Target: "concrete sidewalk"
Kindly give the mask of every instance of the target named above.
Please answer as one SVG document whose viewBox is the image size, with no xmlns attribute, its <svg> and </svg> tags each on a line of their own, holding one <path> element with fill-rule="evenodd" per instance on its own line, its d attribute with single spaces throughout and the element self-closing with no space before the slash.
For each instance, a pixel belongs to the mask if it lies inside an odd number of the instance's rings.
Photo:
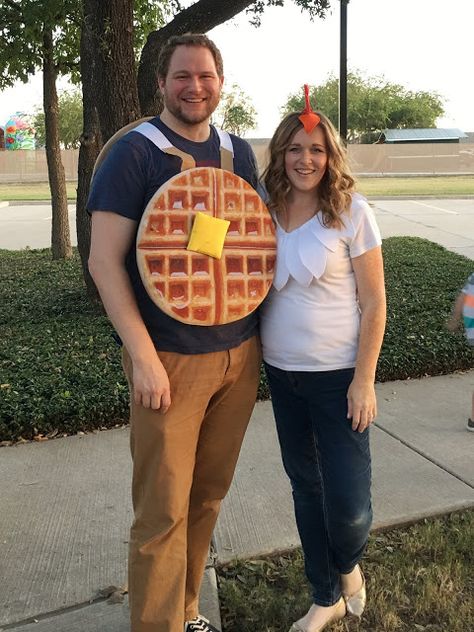
<svg viewBox="0 0 474 632">
<path fill-rule="evenodd" d="M 394 236 L 405 235 L 422 237 L 443 245 L 448 249 L 474 259 L 474 196 L 457 198 L 418 198 L 414 196 L 409 199 L 400 196 L 382 199 L 374 197 L 368 199 L 374 210 L 383 238 Z M 45 202 L 41 203 L 24 202 L 4 208 L 0 214 L 0 249 L 43 248 L 51 245 L 51 205 Z M 77 239 L 75 227 L 75 206 L 69 204 L 69 217 L 72 244 L 76 245 Z"/>
<path fill-rule="evenodd" d="M 128 429 L 120 429 L 0 449 L 0 492 L 2 512 L 0 523 L 0 630 L 34 632 L 129 632 L 127 604 L 111 604 L 104 600 L 94 600 L 100 590 L 112 585 L 120 587 L 125 584 L 128 529 L 131 518 L 129 491 L 131 467 L 128 446 Z M 375 528 L 407 523 L 422 518 L 474 506 L 474 434 L 465 430 L 474 378 L 474 370 L 462 374 L 378 384 L 379 418 L 372 434 Z M 257 403 L 243 447 L 233 485 L 223 505 L 213 539 L 216 562 L 223 563 L 237 556 L 247 557 L 295 547 L 298 543 L 288 482 L 282 470 L 270 403 Z M 218 625 L 219 615 L 214 569 L 209 567 L 202 593 L 202 612 Z"/>
<path fill-rule="evenodd" d="M 370 203 L 374 209 L 378 225 L 384 238 L 403 235 L 421 237 L 437 243 L 452 251 L 470 258 L 474 259 L 474 198 L 438 199 L 417 198 L 407 199 L 394 198 L 388 199 L 380 199 L 370 198 Z"/>
</svg>

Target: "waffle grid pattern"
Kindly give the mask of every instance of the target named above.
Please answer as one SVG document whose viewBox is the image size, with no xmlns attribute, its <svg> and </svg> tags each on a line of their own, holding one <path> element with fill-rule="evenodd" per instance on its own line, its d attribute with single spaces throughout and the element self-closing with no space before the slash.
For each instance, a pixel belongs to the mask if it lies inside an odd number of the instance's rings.
<svg viewBox="0 0 474 632">
<path fill-rule="evenodd" d="M 258 195 L 246 181 L 227 171 L 211 168 L 195 168 L 177 175 L 157 191 L 146 208 L 137 234 L 137 260 L 141 276 L 149 295 L 161 310 L 176 319 L 189 324 L 208 325 L 228 323 L 242 318 L 256 309 L 267 293 L 272 281 L 276 255 L 275 231 L 269 212 Z M 194 214 L 198 211 L 231 221 L 220 260 L 186 250 Z"/>
</svg>

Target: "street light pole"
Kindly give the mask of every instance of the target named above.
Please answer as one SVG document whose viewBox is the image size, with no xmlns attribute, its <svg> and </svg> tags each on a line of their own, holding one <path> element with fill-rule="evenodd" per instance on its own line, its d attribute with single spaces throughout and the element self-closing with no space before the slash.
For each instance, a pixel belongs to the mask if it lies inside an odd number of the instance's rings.
<svg viewBox="0 0 474 632">
<path fill-rule="evenodd" d="M 339 133 L 342 141 L 345 145 L 347 141 L 348 115 L 347 114 L 347 5 L 350 0 L 340 0 L 340 66 L 339 89 Z"/>
</svg>

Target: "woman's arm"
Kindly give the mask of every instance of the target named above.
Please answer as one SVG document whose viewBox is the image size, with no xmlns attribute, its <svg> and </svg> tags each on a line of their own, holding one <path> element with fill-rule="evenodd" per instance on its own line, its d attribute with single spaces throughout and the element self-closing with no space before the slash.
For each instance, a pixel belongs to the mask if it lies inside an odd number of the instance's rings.
<svg viewBox="0 0 474 632">
<path fill-rule="evenodd" d="M 355 275 L 361 312 L 361 319 L 358 350 L 354 377 L 348 391 L 348 418 L 352 418 L 352 428 L 362 433 L 376 417 L 377 409 L 374 384 L 376 367 L 384 335 L 386 316 L 386 306 L 382 254 L 380 245 L 351 260 Z"/>
</svg>

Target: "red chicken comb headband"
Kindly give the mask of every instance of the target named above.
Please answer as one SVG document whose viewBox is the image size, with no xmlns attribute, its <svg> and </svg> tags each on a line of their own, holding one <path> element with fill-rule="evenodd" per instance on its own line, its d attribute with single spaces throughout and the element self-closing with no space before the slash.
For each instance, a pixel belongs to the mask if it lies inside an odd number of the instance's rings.
<svg viewBox="0 0 474 632">
<path fill-rule="evenodd" d="M 309 97 L 309 87 L 306 83 L 304 86 L 305 98 L 305 109 L 299 117 L 299 119 L 302 123 L 306 133 L 310 134 L 320 122 L 320 118 L 312 109 Z"/>
</svg>

